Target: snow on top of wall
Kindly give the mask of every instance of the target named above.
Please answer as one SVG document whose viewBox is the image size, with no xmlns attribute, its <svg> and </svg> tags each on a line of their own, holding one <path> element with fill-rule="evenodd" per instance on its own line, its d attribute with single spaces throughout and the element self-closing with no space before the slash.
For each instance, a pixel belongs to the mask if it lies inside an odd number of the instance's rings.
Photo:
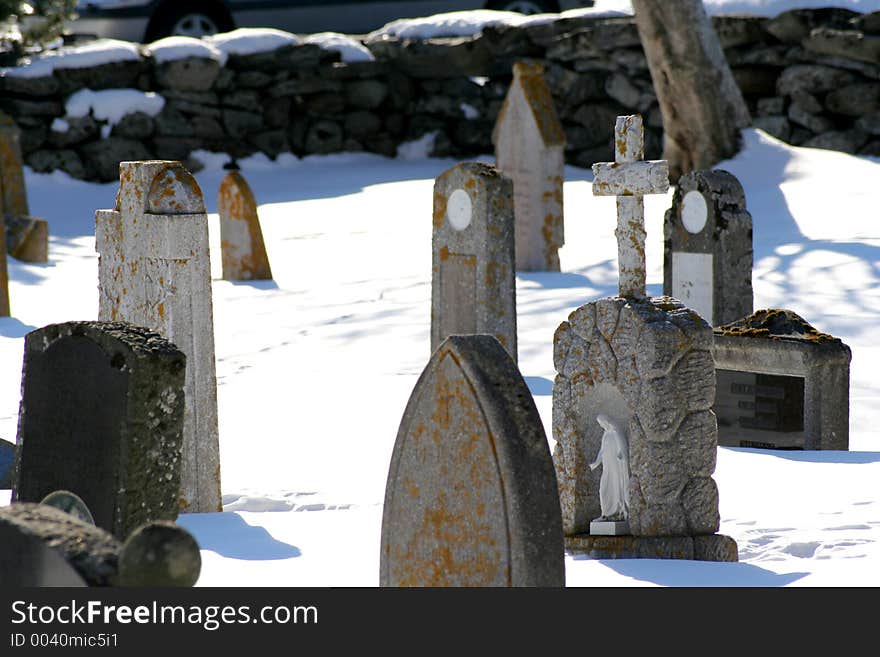
<svg viewBox="0 0 880 657">
<path fill-rule="evenodd" d="M 736 14 L 746 14 L 770 17 L 774 17 L 783 12 L 794 9 L 811 9 L 831 7 L 850 9 L 862 13 L 868 13 L 880 10 L 880 0 L 702 0 L 709 15 Z M 596 0 L 593 9 L 597 11 L 614 11 L 629 15 L 633 13 L 630 0 Z M 573 10 L 577 12 L 582 10 Z"/>
<path fill-rule="evenodd" d="M 247 55 L 273 51 L 283 46 L 300 44 L 300 38 L 288 32 L 272 28 L 240 28 L 229 32 L 206 37 L 204 40 L 228 55 Z"/>
<path fill-rule="evenodd" d="M 150 55 L 159 63 L 163 63 L 192 57 L 199 58 L 213 59 L 224 65 L 227 59 L 227 54 L 206 40 L 183 36 L 174 36 L 161 39 L 144 47 L 145 54 Z"/>
<path fill-rule="evenodd" d="M 165 104 L 165 99 L 156 93 L 124 88 L 94 91 L 90 89 L 83 89 L 71 95 L 65 103 L 66 118 L 78 118 L 86 116 L 90 113 L 98 120 L 105 120 L 111 125 L 120 121 L 125 115 L 137 112 L 141 112 L 151 116 L 155 116 L 160 113 Z"/>
<path fill-rule="evenodd" d="M 334 32 L 325 32 L 313 34 L 305 38 L 304 43 L 317 45 L 325 50 L 334 50 L 339 52 L 341 56 L 341 61 L 350 63 L 353 62 L 374 61 L 374 57 L 372 53 L 358 41 L 346 35 Z"/>
<path fill-rule="evenodd" d="M 476 35 L 488 26 L 517 25 L 531 18 L 514 12 L 486 10 L 452 12 L 419 18 L 396 20 L 371 33 L 368 38 L 379 38 L 385 36 L 403 38 L 422 39 L 452 37 L 463 37 Z"/>
<path fill-rule="evenodd" d="M 138 45 L 130 42 L 111 39 L 100 39 L 78 46 L 63 47 L 33 58 L 26 64 L 16 67 L 1 69 L 2 74 L 13 77 L 34 78 L 52 75 L 55 69 L 86 68 L 111 63 L 137 60 L 141 57 Z"/>
</svg>

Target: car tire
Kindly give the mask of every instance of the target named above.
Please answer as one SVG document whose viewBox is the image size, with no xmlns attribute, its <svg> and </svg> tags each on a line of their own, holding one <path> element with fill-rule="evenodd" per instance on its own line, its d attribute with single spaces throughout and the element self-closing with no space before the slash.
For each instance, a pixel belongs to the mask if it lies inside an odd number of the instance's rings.
<svg viewBox="0 0 880 657">
<path fill-rule="evenodd" d="M 516 12 L 528 15 L 542 13 L 558 13 L 560 9 L 558 2 L 551 0 L 493 0 L 487 4 L 487 8 L 495 10 Z"/>
<path fill-rule="evenodd" d="M 179 35 L 197 37 L 218 33 L 226 32 L 234 29 L 234 24 L 227 9 L 219 3 L 213 2 L 198 2 L 188 1 L 179 3 L 172 1 L 160 5 L 151 19 L 145 35 L 145 42 L 148 43 L 165 37 Z"/>
</svg>

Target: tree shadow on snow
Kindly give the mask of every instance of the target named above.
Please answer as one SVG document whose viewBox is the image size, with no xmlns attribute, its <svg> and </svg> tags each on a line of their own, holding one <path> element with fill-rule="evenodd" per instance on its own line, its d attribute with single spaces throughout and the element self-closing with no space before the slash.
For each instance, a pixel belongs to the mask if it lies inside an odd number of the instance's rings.
<svg viewBox="0 0 880 657">
<path fill-rule="evenodd" d="M 201 549 L 213 551 L 222 556 L 235 559 L 248 560 L 276 560 L 287 559 L 301 556 L 301 551 L 296 547 L 275 539 L 265 528 L 249 525 L 238 513 L 181 514 L 176 522 L 193 534 Z"/>
<path fill-rule="evenodd" d="M 880 462 L 880 452 L 837 451 L 833 450 L 778 450 L 731 447 L 723 447 L 736 451 L 775 457 L 797 462 L 807 463 L 852 464 L 858 465 L 871 464 Z"/>
<path fill-rule="evenodd" d="M 31 325 L 25 324 L 19 320 L 12 317 L 0 318 L 0 336 L 11 338 L 19 338 L 23 337 L 28 333 L 36 329 L 37 327 Z"/>
<path fill-rule="evenodd" d="M 634 579 L 670 587 L 780 587 L 788 585 L 808 575 L 808 571 L 780 574 L 746 563 L 725 563 L 683 560 L 635 559 L 601 560 L 603 564 L 622 575 Z M 579 560 L 588 559 L 583 555 L 575 555 L 574 559 Z"/>
</svg>

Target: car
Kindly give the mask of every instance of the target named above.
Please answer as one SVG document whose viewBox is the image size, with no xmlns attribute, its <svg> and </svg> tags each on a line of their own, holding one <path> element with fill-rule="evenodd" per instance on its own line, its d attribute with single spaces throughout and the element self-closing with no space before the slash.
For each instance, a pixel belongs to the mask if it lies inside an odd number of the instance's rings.
<svg viewBox="0 0 880 657">
<path fill-rule="evenodd" d="M 78 18 L 70 24 L 73 34 L 148 43 L 167 36 L 178 35 L 200 37 L 241 27 L 271 27 L 299 34 L 330 31 L 351 34 L 364 34 L 396 19 L 426 16 L 446 12 L 489 8 L 529 14 L 554 12 L 593 4 L 592 0 L 380 0 L 84 0 L 79 0 L 77 7 Z"/>
</svg>

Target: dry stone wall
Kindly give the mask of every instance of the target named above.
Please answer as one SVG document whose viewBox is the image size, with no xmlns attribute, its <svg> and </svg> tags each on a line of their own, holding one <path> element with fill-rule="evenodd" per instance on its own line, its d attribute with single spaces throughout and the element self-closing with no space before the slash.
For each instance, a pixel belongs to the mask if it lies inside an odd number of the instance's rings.
<svg viewBox="0 0 880 657">
<path fill-rule="evenodd" d="M 384 37 L 363 40 L 376 61 L 342 62 L 338 52 L 310 44 L 288 44 L 269 52 L 231 56 L 223 63 L 207 57 L 158 62 L 145 48 L 138 59 L 83 68 L 57 68 L 49 75 L 26 77 L 0 72 L 0 109 L 10 114 L 22 129 L 22 149 L 26 163 L 36 171 L 64 170 L 76 177 L 104 181 L 116 180 L 119 160 L 173 159 L 185 161 L 197 149 L 225 152 L 239 158 L 259 151 L 273 158 L 282 153 L 307 154 L 365 150 L 393 157 L 402 143 L 436 132 L 432 155 L 464 157 L 492 153 L 491 132 L 511 79 L 513 62 L 527 58 L 542 61 L 566 136 L 566 162 L 586 167 L 612 158 L 612 130 L 616 116 L 641 112 L 646 118 L 645 156 L 659 158 L 662 140 L 662 120 L 633 18 L 567 17 L 542 25 L 488 28 L 474 37 L 415 40 Z M 714 25 L 736 79 L 747 100 L 755 126 L 793 144 L 880 156 L 880 16 L 839 9 L 790 10 L 774 18 L 739 16 L 714 17 Z M 132 112 L 111 126 L 93 115 L 65 119 L 65 104 L 76 91 L 110 89 L 153 91 L 166 101 L 159 113 Z"/>
</svg>

